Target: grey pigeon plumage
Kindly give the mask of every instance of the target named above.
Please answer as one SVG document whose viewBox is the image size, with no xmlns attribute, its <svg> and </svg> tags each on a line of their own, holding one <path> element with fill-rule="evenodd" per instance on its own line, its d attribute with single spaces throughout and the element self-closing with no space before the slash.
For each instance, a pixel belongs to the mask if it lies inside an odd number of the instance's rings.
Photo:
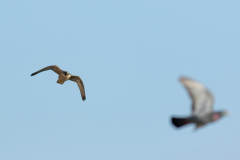
<svg viewBox="0 0 240 160">
<path fill-rule="evenodd" d="M 172 117 L 172 122 L 174 126 L 179 127 L 183 126 L 187 124 L 193 123 L 196 125 L 196 129 L 205 125 L 208 123 L 213 122 L 218 120 L 223 116 L 227 115 L 227 112 L 225 111 L 214 112 L 213 109 L 214 97 L 212 94 L 205 86 L 198 82 L 188 78 L 184 77 L 180 77 L 180 81 L 184 86 L 187 90 L 192 100 L 192 113 L 189 117 L 181 118 Z"/>
<path fill-rule="evenodd" d="M 57 65 L 51 65 L 53 66 L 49 66 L 42 69 L 31 74 L 31 76 L 33 76 L 41 72 L 48 70 L 52 70 L 59 75 L 57 82 L 57 83 L 62 84 L 66 81 L 69 80 L 76 82 L 80 90 L 81 96 L 83 101 L 84 100 L 86 99 L 84 86 L 83 82 L 80 77 L 72 75 L 69 72 L 61 70 Z"/>
</svg>

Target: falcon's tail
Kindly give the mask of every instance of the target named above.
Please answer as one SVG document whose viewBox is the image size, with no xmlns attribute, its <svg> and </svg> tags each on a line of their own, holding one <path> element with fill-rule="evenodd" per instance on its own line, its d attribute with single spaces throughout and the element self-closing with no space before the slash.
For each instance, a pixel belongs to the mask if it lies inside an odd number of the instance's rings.
<svg viewBox="0 0 240 160">
<path fill-rule="evenodd" d="M 172 122 L 174 126 L 179 127 L 183 126 L 190 123 L 189 118 L 178 118 L 172 117 Z"/>
</svg>

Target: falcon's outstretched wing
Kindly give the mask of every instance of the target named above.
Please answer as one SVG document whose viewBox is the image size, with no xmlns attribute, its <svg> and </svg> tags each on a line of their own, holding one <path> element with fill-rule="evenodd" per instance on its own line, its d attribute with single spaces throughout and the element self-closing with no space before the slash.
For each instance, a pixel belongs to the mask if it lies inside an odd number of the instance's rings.
<svg viewBox="0 0 240 160">
<path fill-rule="evenodd" d="M 187 89 L 190 96 L 192 100 L 192 114 L 202 114 L 212 112 L 213 103 L 214 101 L 214 97 L 208 89 L 200 83 L 198 82 L 185 77 L 180 77 L 180 81 L 186 88 Z"/>
<path fill-rule="evenodd" d="M 41 72 L 48 70 L 53 70 L 55 73 L 60 74 L 61 73 L 61 69 L 56 65 L 51 65 L 53 66 L 49 66 L 42 69 L 38 71 L 31 74 L 31 76 L 33 76 Z"/>
<path fill-rule="evenodd" d="M 85 95 L 85 91 L 83 82 L 80 77 L 72 75 L 69 79 L 70 80 L 76 82 L 80 90 L 81 96 L 82 96 L 82 100 L 85 100 L 86 99 Z"/>
</svg>

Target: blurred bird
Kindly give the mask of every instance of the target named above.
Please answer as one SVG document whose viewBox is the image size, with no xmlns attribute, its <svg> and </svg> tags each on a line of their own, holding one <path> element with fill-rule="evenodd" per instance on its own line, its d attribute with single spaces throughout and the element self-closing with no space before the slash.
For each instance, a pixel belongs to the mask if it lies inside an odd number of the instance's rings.
<svg viewBox="0 0 240 160">
<path fill-rule="evenodd" d="M 41 72 L 48 70 L 52 70 L 59 75 L 58 78 L 57 83 L 62 84 L 66 81 L 69 80 L 76 82 L 80 90 L 81 96 L 82 96 L 82 100 L 85 100 L 86 99 L 84 85 L 80 77 L 72 75 L 69 72 L 61 70 L 57 65 L 51 65 L 53 66 L 49 66 L 42 69 L 38 71 L 31 74 L 31 76 L 33 76 Z"/>
<path fill-rule="evenodd" d="M 223 111 L 215 112 L 212 110 L 213 106 L 214 98 L 210 91 L 206 88 L 200 83 L 198 82 L 185 77 L 180 77 L 180 82 L 184 85 L 188 92 L 192 100 L 192 113 L 189 117 L 181 118 L 172 117 L 172 123 L 177 127 L 181 127 L 188 124 L 192 123 L 196 125 L 196 129 L 205 125 L 208 123 L 213 122 L 218 120 L 222 117 L 228 114 L 228 112 L 227 111 Z"/>
</svg>

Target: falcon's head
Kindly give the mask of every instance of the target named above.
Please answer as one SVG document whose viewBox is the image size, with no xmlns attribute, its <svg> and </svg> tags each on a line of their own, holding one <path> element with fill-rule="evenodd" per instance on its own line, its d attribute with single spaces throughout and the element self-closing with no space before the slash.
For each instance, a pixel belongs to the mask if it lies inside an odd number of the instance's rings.
<svg viewBox="0 0 240 160">
<path fill-rule="evenodd" d="M 61 80 L 57 80 L 57 83 L 62 84 L 65 82 Z"/>
</svg>

